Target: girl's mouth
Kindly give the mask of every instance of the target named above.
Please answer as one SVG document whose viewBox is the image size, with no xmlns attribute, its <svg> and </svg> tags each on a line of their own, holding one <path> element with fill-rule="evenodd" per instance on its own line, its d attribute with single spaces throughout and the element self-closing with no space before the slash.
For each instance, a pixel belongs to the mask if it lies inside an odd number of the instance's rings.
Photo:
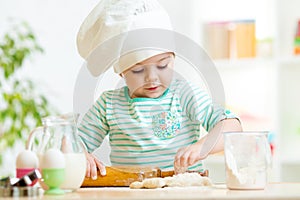
<svg viewBox="0 0 300 200">
<path fill-rule="evenodd" d="M 146 90 L 152 91 L 156 90 L 158 87 L 157 85 L 156 87 L 145 88 L 148 89 Z"/>
</svg>

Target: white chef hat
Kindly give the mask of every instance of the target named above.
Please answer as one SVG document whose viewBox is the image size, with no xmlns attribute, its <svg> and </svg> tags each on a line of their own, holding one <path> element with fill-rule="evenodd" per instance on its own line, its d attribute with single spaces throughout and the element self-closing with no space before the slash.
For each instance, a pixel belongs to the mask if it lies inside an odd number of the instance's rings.
<svg viewBox="0 0 300 200">
<path fill-rule="evenodd" d="M 79 54 L 86 60 L 93 60 L 93 64 L 87 66 L 94 75 L 100 75 L 104 70 L 100 68 L 107 67 L 94 63 L 102 59 L 98 57 L 104 52 L 100 52 L 96 55 L 90 56 L 93 52 L 95 55 L 95 50 L 109 40 L 121 34 L 140 29 L 161 29 L 172 30 L 172 26 L 168 14 L 156 0 L 102 0 L 91 12 L 84 21 L 80 28 L 77 37 L 77 45 Z M 108 51 L 120 51 L 119 60 L 112 64 L 114 67 L 114 71 L 119 74 L 135 64 L 153 56 L 167 51 L 167 50 L 156 48 L 142 48 L 125 54 L 121 54 L 124 43 L 129 43 L 124 41 L 124 36 L 123 39 L 118 41 L 118 45 L 114 44 L 117 42 L 112 42 L 113 46 L 121 49 L 112 49 L 108 47 L 105 49 L 111 49 Z M 150 38 L 142 38 L 147 41 Z"/>
</svg>

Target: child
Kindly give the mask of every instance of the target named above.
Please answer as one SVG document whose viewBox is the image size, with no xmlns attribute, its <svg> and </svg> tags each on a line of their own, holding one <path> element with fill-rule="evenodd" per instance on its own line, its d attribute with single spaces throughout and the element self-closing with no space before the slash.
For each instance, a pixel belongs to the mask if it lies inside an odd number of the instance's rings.
<svg viewBox="0 0 300 200">
<path fill-rule="evenodd" d="M 167 51 L 137 50 L 129 55 L 122 55 L 116 65 L 114 65 L 115 72 L 125 80 L 126 86 L 118 89 L 103 92 L 85 115 L 79 127 L 80 136 L 86 147 L 88 163 L 86 177 L 97 178 L 97 167 L 102 175 L 106 175 L 105 166 L 91 153 L 101 145 L 105 136 L 109 135 L 111 150 L 110 158 L 112 165 L 142 165 L 159 167 L 163 170 L 175 170 L 182 173 L 187 169 L 195 171 L 202 171 L 202 160 L 210 153 L 216 153 L 223 149 L 222 140 L 218 140 L 216 145 L 212 144 L 213 149 L 209 149 L 206 154 L 201 154 L 205 145 L 206 137 L 210 135 L 218 135 L 222 131 L 234 131 L 241 130 L 240 123 L 232 113 L 214 104 L 206 92 L 184 80 L 175 79 L 173 73 L 175 53 Z M 97 16 L 97 20 L 87 19 L 83 25 L 84 31 L 93 30 L 95 34 L 86 34 L 95 37 L 102 32 L 120 33 L 120 26 L 124 30 L 131 30 L 134 23 L 134 28 L 140 28 L 138 23 L 143 22 L 141 27 L 151 24 L 157 28 L 158 24 L 152 23 L 148 19 L 162 17 L 160 21 L 167 21 L 165 13 L 155 0 L 139 0 L 135 2 L 131 0 L 119 0 L 106 4 L 98 16 L 92 12 L 89 16 Z M 87 44 L 91 40 L 86 40 L 85 35 L 81 31 L 78 45 L 79 51 L 84 58 L 88 59 L 88 55 L 102 42 Z M 200 138 L 200 126 L 210 133 L 206 136 Z M 102 20 L 103 26 L 92 24 L 88 30 L 86 23 L 91 21 L 97 23 Z M 131 20 L 128 28 L 124 22 L 124 17 Z M 116 12 L 118 6 L 123 9 Z M 102 27 L 100 31 L 94 27 Z M 124 15 L 119 14 L 126 10 Z M 93 12 L 99 12 L 98 8 Z M 138 19 L 140 14 L 142 20 Z M 113 13 L 113 17 L 108 15 Z M 109 31 L 104 31 L 105 27 Z"/>
</svg>

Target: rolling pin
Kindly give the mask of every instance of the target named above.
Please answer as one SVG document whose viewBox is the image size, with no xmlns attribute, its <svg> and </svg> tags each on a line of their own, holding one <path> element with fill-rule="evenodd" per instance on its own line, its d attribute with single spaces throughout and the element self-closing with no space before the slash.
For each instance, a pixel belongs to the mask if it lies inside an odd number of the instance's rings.
<svg viewBox="0 0 300 200">
<path fill-rule="evenodd" d="M 129 186 L 132 182 L 137 181 L 141 181 L 146 178 L 163 177 L 161 178 L 172 176 L 175 174 L 174 171 L 163 171 L 158 168 L 153 167 L 133 166 L 116 166 L 110 167 L 106 166 L 106 176 L 101 176 L 99 170 L 98 171 L 97 178 L 95 181 L 94 179 L 85 177 L 85 178 L 81 186 L 82 187 L 124 187 Z M 208 176 L 208 170 L 203 171 L 205 172 L 197 172 L 202 176 Z M 191 172 L 193 171 L 189 171 L 187 172 Z"/>
</svg>

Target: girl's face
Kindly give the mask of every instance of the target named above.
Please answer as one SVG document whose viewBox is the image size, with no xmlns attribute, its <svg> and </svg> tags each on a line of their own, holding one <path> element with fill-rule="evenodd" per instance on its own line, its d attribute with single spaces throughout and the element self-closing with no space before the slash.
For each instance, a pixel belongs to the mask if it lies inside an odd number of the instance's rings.
<svg viewBox="0 0 300 200">
<path fill-rule="evenodd" d="M 172 80 L 173 75 L 173 71 L 174 57 L 173 53 L 163 53 L 158 55 L 157 55 L 145 60 L 140 63 L 138 63 L 121 74 L 123 76 L 129 90 L 129 94 L 131 98 L 143 97 L 152 98 L 156 98 L 161 96 L 166 90 L 169 86 Z"/>
</svg>

